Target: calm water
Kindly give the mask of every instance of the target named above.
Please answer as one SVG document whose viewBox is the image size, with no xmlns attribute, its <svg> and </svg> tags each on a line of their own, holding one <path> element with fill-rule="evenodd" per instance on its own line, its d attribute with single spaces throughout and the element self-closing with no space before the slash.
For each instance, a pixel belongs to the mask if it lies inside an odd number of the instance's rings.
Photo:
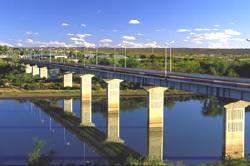
<svg viewBox="0 0 250 166">
<path fill-rule="evenodd" d="M 32 101 L 24 99 L 25 100 L 0 100 L 0 164 L 26 164 L 28 153 L 32 152 L 33 146 L 33 138 L 46 141 L 46 146 L 41 150 L 45 154 L 52 150 L 54 151 L 53 163 L 72 163 L 79 164 L 89 162 L 108 162 L 105 158 L 101 157 L 102 155 L 96 152 L 93 147 L 88 145 L 81 141 L 74 135 L 37 106 Z M 163 159 L 171 162 L 182 161 L 190 165 L 194 165 L 221 159 L 223 148 L 223 115 L 222 106 L 217 99 L 193 98 L 165 98 L 163 146 Z M 124 141 L 124 145 L 146 156 L 148 152 L 148 119 L 147 98 L 127 98 L 121 97 L 120 110 L 120 138 Z M 99 132 L 105 134 L 107 125 L 106 120 L 107 115 L 105 113 L 107 109 L 104 98 L 94 98 L 92 106 L 92 120 Z M 250 115 L 246 111 L 245 118 L 245 154 L 250 153 L 250 143 L 247 141 L 250 140 L 250 134 L 249 129 Z M 73 111 L 78 118 L 80 118 L 81 106 L 79 99 L 73 99 L 72 106 Z M 63 99 L 54 100 L 51 102 L 63 109 Z"/>
</svg>

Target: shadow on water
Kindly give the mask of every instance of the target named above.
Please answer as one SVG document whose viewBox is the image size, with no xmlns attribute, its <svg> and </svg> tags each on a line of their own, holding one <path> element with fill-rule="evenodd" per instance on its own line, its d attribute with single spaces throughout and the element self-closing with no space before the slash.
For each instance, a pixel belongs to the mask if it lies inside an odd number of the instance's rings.
<svg viewBox="0 0 250 166">
<path fill-rule="evenodd" d="M 79 139 L 85 143 L 96 152 L 107 160 L 110 164 L 114 164 L 118 163 L 121 164 L 125 164 L 127 160 L 128 157 L 131 156 L 134 158 L 144 158 L 139 153 L 121 143 L 109 143 L 105 141 L 106 139 L 106 134 L 94 127 L 84 127 L 80 126 L 81 120 L 78 118 L 70 114 L 65 113 L 60 107 L 60 105 L 54 102 L 52 103 L 51 104 L 50 100 L 45 100 L 33 99 L 35 100 L 31 100 L 31 101 L 34 105 L 42 110 L 55 120 L 57 122 L 63 126 L 74 135 Z"/>
</svg>

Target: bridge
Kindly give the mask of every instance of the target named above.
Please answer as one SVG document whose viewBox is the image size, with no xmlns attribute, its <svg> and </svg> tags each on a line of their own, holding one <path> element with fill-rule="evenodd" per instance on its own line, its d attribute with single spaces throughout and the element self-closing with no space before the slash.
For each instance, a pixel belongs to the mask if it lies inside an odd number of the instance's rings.
<svg viewBox="0 0 250 166">
<path fill-rule="evenodd" d="M 64 87 L 72 87 L 72 73 L 79 74 L 81 79 L 80 91 L 82 104 L 86 107 L 82 113 L 82 120 L 81 125 L 90 127 L 94 125 L 91 121 L 92 82 L 92 77 L 98 76 L 104 79 L 107 84 L 107 97 L 108 105 L 107 112 L 110 117 L 119 117 L 120 91 L 120 84 L 123 80 L 138 83 L 148 92 L 148 134 L 156 132 L 163 133 L 163 127 L 164 95 L 164 91 L 168 89 L 177 89 L 218 97 L 228 98 L 233 100 L 233 102 L 224 105 L 225 110 L 224 123 L 225 128 L 224 133 L 225 143 L 224 150 L 225 156 L 229 155 L 233 158 L 240 158 L 244 157 L 244 143 L 245 119 L 245 108 L 250 105 L 250 79 L 214 76 L 208 75 L 167 72 L 139 69 L 126 68 L 96 65 L 90 65 L 70 63 L 65 63 L 22 59 L 20 61 L 25 67 L 26 73 L 30 73 L 33 75 L 40 75 L 41 78 L 48 78 L 48 69 L 58 69 L 64 73 L 63 83 Z M 107 130 L 107 136 L 106 141 L 111 142 L 122 143 L 123 141 L 119 139 L 119 124 L 119 118 L 114 119 L 110 118 L 107 123 L 112 125 Z M 158 150 L 150 151 L 148 153 L 150 157 L 162 159 L 162 147 L 161 143 L 163 140 L 159 139 L 159 145 L 150 145 L 154 150 L 156 146 Z M 65 110 L 70 110 L 72 105 L 67 108 Z M 112 128 L 116 128 L 115 132 L 113 132 Z"/>
</svg>

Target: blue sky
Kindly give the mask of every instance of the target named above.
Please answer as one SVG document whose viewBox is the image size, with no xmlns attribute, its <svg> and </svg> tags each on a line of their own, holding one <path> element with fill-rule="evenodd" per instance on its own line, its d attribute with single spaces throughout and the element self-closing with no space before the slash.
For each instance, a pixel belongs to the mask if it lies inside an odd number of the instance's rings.
<svg viewBox="0 0 250 166">
<path fill-rule="evenodd" d="M 110 47 L 166 47 L 166 42 L 175 41 L 172 47 L 193 47 L 216 48 L 243 48 L 250 47 L 250 43 L 246 42 L 245 38 L 250 38 L 250 23 L 249 19 L 250 13 L 250 0 L 209 0 L 205 1 L 201 0 L 1 0 L 0 9 L 0 44 L 7 44 L 13 46 L 41 47 L 45 46 L 88 47 L 101 47 L 105 46 Z"/>
</svg>

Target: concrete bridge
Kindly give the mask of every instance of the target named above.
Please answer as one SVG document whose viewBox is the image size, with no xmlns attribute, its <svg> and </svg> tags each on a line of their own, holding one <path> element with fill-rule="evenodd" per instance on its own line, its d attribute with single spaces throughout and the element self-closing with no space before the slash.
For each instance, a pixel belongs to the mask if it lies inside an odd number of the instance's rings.
<svg viewBox="0 0 250 166">
<path fill-rule="evenodd" d="M 225 105 L 225 109 L 224 156 L 230 156 L 233 158 L 240 158 L 244 157 L 244 132 L 245 128 L 244 119 L 245 108 L 250 105 L 250 79 L 223 77 L 195 74 L 169 73 L 167 76 L 165 72 L 137 69 L 119 68 L 115 68 L 107 66 L 77 64 L 42 61 L 21 60 L 19 61 L 25 65 L 26 73 L 31 73 L 38 76 L 48 78 L 47 72 L 48 68 L 57 68 L 64 72 L 64 77 L 63 81 L 64 87 L 72 87 L 72 73 L 80 74 L 81 80 L 81 97 L 83 110 L 82 113 L 82 126 L 91 126 L 95 125 L 91 121 L 92 82 L 92 76 L 99 76 L 103 78 L 107 84 L 107 93 L 108 109 L 107 107 L 108 118 L 107 122 L 108 124 L 106 142 L 112 142 L 121 143 L 124 141 L 119 138 L 119 121 L 120 83 L 124 80 L 136 83 L 140 83 L 148 93 L 148 135 L 149 133 L 148 144 L 149 148 L 148 153 L 149 157 L 160 159 L 163 159 L 163 122 L 164 100 L 164 92 L 167 88 L 184 90 L 213 96 L 234 99 L 235 101 Z M 71 110 L 72 105 L 65 104 L 65 111 Z M 71 101 L 65 101 L 65 103 L 70 102 Z"/>
<path fill-rule="evenodd" d="M 72 87 L 72 73 L 81 74 L 90 74 L 95 76 L 99 76 L 104 79 L 116 79 L 128 81 L 138 83 L 142 86 L 167 87 L 165 88 L 178 89 L 212 96 L 219 97 L 248 101 L 250 102 L 250 79 L 237 78 L 206 75 L 196 74 L 178 73 L 174 72 L 166 74 L 164 72 L 158 71 L 146 70 L 140 69 L 122 68 L 118 67 L 114 68 L 109 66 L 95 65 L 86 65 L 80 64 L 64 63 L 44 61 L 20 60 L 20 63 L 26 64 L 26 72 L 35 75 L 39 75 L 40 70 L 40 77 L 48 77 L 46 73 L 48 68 L 56 68 L 62 71 L 68 71 L 64 76 L 64 86 Z"/>
</svg>

